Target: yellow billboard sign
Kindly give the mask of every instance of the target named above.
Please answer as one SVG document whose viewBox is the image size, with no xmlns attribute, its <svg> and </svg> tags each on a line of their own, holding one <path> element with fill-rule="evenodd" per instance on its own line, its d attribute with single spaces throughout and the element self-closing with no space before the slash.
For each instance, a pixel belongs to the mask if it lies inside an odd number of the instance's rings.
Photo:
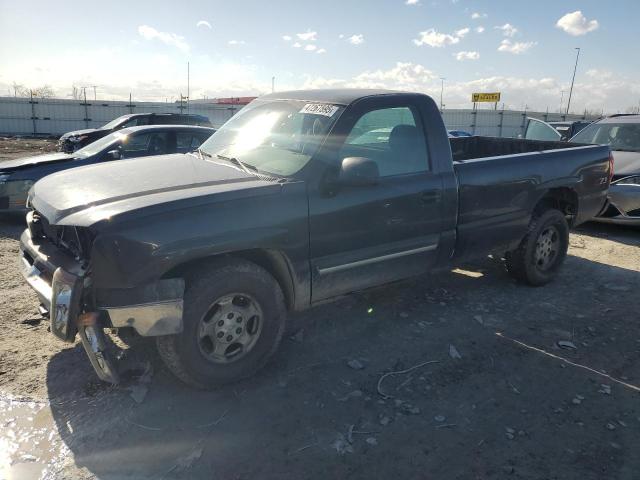
<svg viewBox="0 0 640 480">
<path fill-rule="evenodd" d="M 472 102 L 489 102 L 494 103 L 500 101 L 501 93 L 497 92 L 495 93 L 472 93 Z"/>
</svg>

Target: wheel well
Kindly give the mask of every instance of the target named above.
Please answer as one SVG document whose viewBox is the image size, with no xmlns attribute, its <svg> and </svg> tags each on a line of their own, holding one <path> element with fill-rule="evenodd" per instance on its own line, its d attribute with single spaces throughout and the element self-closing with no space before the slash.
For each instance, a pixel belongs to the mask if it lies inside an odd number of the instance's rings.
<svg viewBox="0 0 640 480">
<path fill-rule="evenodd" d="M 565 215 L 570 226 L 573 225 L 578 209 L 578 197 L 575 191 L 566 187 L 562 187 L 560 188 L 552 188 L 540 199 L 534 208 L 534 212 L 540 213 L 551 208 L 559 210 Z"/>
<path fill-rule="evenodd" d="M 251 249 L 208 256 L 190 260 L 174 267 L 162 275 L 162 278 L 182 277 L 190 270 L 201 267 L 204 263 L 217 258 L 224 257 L 238 258 L 246 260 L 256 264 L 268 271 L 275 279 L 278 283 L 283 293 L 288 310 L 293 309 L 295 304 L 295 290 L 293 280 L 288 261 L 283 254 L 275 250 L 267 249 Z"/>
</svg>

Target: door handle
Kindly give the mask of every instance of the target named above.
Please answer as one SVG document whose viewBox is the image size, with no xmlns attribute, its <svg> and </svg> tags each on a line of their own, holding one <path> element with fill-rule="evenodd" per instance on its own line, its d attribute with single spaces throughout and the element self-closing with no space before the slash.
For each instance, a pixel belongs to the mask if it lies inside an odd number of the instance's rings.
<svg viewBox="0 0 640 480">
<path fill-rule="evenodd" d="M 436 203 L 441 200 L 441 195 L 440 191 L 425 191 L 421 193 L 420 198 L 421 202 L 425 204 L 432 203 Z"/>
</svg>

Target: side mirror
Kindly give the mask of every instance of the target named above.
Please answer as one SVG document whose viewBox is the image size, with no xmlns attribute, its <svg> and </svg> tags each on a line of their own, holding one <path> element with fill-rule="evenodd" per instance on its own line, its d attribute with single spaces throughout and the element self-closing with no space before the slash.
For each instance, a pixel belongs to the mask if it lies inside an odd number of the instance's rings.
<svg viewBox="0 0 640 480">
<path fill-rule="evenodd" d="M 363 157 L 347 157 L 342 160 L 338 181 L 339 185 L 354 186 L 367 186 L 377 184 L 379 179 L 379 172 L 378 165 L 371 159 Z"/>
<path fill-rule="evenodd" d="M 118 160 L 122 158 L 122 152 L 118 149 L 114 149 L 107 152 L 107 158 L 111 160 Z"/>
</svg>

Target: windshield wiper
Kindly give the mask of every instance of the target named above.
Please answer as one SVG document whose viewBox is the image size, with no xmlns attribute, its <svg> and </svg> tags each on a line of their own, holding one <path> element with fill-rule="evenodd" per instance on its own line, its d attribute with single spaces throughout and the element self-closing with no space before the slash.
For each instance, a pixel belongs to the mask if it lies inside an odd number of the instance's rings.
<svg viewBox="0 0 640 480">
<path fill-rule="evenodd" d="M 235 157 L 229 157 L 220 154 L 216 154 L 216 157 L 220 159 L 234 164 L 238 166 L 248 174 L 256 174 L 258 169 L 255 166 L 247 164 Z"/>
<path fill-rule="evenodd" d="M 200 148 L 198 148 L 197 151 L 200 154 L 201 158 L 207 156 L 205 157 L 212 158 L 212 155 L 210 153 L 206 152 Z"/>
</svg>

